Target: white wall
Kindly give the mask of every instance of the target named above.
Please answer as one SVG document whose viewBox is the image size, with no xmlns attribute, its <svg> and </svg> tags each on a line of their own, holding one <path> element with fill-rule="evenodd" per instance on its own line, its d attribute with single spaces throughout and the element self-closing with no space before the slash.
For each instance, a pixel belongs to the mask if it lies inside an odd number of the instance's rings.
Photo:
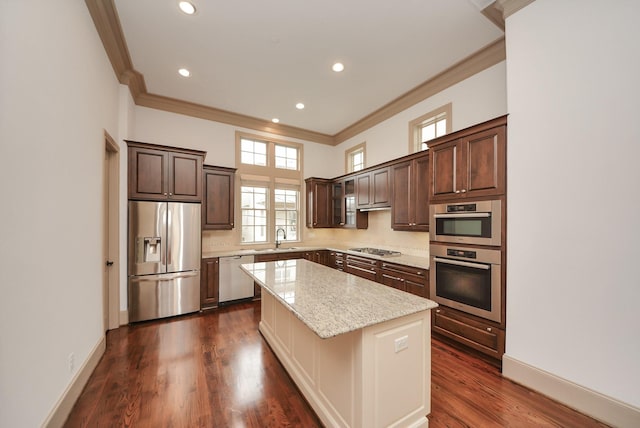
<svg viewBox="0 0 640 428">
<path fill-rule="evenodd" d="M 344 174 L 344 154 L 345 150 L 366 141 L 366 166 L 371 166 L 409 154 L 409 122 L 448 103 L 452 102 L 452 131 L 457 131 L 499 116 L 506 114 L 506 63 L 503 61 L 459 83 L 448 88 L 342 143 L 337 147 L 335 157 L 340 160 L 331 165 L 332 169 L 326 173 L 332 177 Z"/>
<path fill-rule="evenodd" d="M 288 138 L 202 119 L 187 116 L 143 107 L 135 106 L 135 125 L 131 139 L 138 141 L 207 151 L 206 164 L 229 167 L 236 167 L 235 160 L 235 132 L 239 131 L 255 135 L 271 136 L 276 139 L 298 142 L 304 144 L 304 177 L 321 176 L 325 173 L 326 165 L 334 161 L 332 155 L 334 147 L 301 140 Z"/>
<path fill-rule="evenodd" d="M 507 79 L 509 116 L 508 135 L 508 234 L 507 356 L 629 404 L 640 407 L 640 310 L 640 275 L 637 267 L 640 259 L 640 189 L 640 121 L 640 57 L 638 53 L 640 3 L 636 1 L 567 1 L 538 0 L 507 19 Z"/>
<path fill-rule="evenodd" d="M 55 1 L 33 0 L 27 2 L 3 0 L 0 4 L 0 159 L 0 186 L 2 197 L 0 222 L 0 427 L 35 427 L 41 425 L 91 351 L 103 339 L 102 278 L 103 261 L 102 244 L 104 130 L 117 137 L 118 84 L 84 2 L 73 0 Z M 74 373 L 69 370 L 68 357 L 73 352 L 75 361 Z"/>
</svg>

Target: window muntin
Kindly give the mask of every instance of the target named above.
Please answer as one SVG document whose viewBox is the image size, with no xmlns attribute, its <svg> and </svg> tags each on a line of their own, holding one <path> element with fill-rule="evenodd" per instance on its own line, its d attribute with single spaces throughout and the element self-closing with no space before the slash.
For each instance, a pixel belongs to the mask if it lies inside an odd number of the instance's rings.
<svg viewBox="0 0 640 428">
<path fill-rule="evenodd" d="M 275 147 L 275 166 L 276 168 L 292 170 L 298 170 L 298 149 L 292 147 L 276 144 Z"/>
<path fill-rule="evenodd" d="M 242 226 L 241 239 L 241 243 L 262 243 L 267 242 L 267 230 L 268 188 L 255 186 L 241 186 L 241 222 Z"/>
<path fill-rule="evenodd" d="M 299 203 L 299 191 L 296 190 L 276 188 L 274 192 L 274 205 L 276 236 L 276 240 L 285 241 L 299 241 L 298 235 Z M 281 232 L 278 234 L 280 227 L 285 231 L 286 239 Z"/>
<path fill-rule="evenodd" d="M 241 244 L 265 244 L 276 242 L 276 229 L 281 226 L 286 232 L 286 241 L 301 241 L 303 231 L 298 224 L 301 218 L 303 175 L 303 145 L 295 142 L 277 140 L 237 131 L 236 136 L 236 175 L 239 179 L 239 186 L 241 190 L 241 197 L 237 199 L 240 206 L 238 210 L 240 227 L 236 228 L 235 235 Z M 283 234 L 281 230 L 277 240 L 283 241 Z"/>
<path fill-rule="evenodd" d="M 428 147 L 428 141 L 436 138 L 446 134 L 447 132 L 447 120 L 446 113 L 442 113 L 438 115 L 433 117 L 421 124 L 420 131 L 420 150 L 426 150 Z"/>
<path fill-rule="evenodd" d="M 417 152 L 428 149 L 428 142 L 443 135 L 449 134 L 452 130 L 452 104 L 449 103 L 409 122 L 409 147 L 410 153 Z"/>
<path fill-rule="evenodd" d="M 345 172 L 348 173 L 355 172 L 364 169 L 366 165 L 366 141 L 345 151 Z"/>
<path fill-rule="evenodd" d="M 242 138 L 241 141 L 241 163 L 244 164 L 262 166 L 267 166 L 267 143 L 265 142 Z"/>
</svg>

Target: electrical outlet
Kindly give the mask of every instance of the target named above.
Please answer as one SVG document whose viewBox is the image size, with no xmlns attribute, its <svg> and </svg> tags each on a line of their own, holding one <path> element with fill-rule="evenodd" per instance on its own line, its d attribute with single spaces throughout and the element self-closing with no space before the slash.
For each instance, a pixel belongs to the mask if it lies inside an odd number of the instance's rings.
<svg viewBox="0 0 640 428">
<path fill-rule="evenodd" d="M 75 361 L 74 354 L 73 352 L 69 354 L 68 359 L 68 363 L 69 371 L 71 374 L 74 370 L 75 366 Z"/>
<path fill-rule="evenodd" d="M 407 337 L 406 335 L 399 338 L 395 339 L 395 352 L 397 353 L 407 348 L 408 348 L 408 335 Z"/>
</svg>

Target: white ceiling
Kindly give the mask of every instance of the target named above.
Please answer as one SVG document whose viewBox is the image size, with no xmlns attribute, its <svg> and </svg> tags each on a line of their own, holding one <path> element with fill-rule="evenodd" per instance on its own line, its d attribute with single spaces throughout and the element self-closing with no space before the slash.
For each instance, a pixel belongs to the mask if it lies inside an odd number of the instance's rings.
<svg viewBox="0 0 640 428">
<path fill-rule="evenodd" d="M 331 135 L 335 134 L 456 63 L 503 36 L 503 32 L 484 16 L 476 5 L 476 0 L 192 0 L 198 11 L 190 17 L 178 10 L 178 0 L 114 0 L 135 70 L 143 74 L 148 92 L 267 120 L 277 117 L 284 124 Z M 341 73 L 332 72 L 331 67 L 335 61 L 344 62 L 346 69 Z M 182 78 L 176 71 L 183 66 L 192 71 L 192 78 Z M 306 104 L 304 111 L 295 109 L 297 101 Z"/>
</svg>

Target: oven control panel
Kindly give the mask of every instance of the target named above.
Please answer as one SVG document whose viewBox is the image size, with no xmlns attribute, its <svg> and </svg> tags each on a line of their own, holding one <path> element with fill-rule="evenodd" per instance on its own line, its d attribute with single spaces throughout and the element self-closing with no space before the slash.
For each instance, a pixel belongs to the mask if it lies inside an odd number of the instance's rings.
<svg viewBox="0 0 640 428">
<path fill-rule="evenodd" d="M 472 259 L 476 259 L 477 255 L 476 251 L 463 250 L 453 249 L 447 249 L 447 255 L 449 256 L 462 257 Z"/>
</svg>

